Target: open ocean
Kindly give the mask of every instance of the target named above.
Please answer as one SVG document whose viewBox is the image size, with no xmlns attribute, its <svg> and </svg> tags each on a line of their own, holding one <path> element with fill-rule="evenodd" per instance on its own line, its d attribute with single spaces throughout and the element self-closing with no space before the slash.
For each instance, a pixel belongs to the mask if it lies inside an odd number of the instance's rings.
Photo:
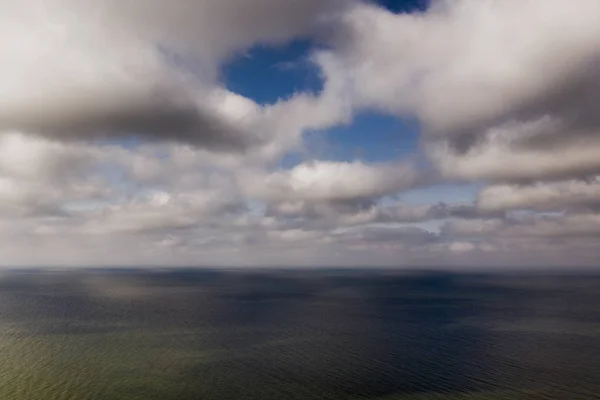
<svg viewBox="0 0 600 400">
<path fill-rule="evenodd" d="M 351 270 L 278 271 L 158 270 L 95 269 L 73 271 L 0 271 L 0 400 L 139 400 L 316 399 L 600 399 L 600 275 L 541 273 L 522 274 L 510 273 L 469 274 Z"/>
</svg>

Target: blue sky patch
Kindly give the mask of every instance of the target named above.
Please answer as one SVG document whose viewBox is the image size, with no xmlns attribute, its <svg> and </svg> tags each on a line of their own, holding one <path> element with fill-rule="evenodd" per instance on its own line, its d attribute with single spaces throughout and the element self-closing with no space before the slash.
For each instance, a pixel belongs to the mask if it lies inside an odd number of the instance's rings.
<svg viewBox="0 0 600 400">
<path fill-rule="evenodd" d="M 395 161 L 414 155 L 418 149 L 419 131 L 418 125 L 414 122 L 404 121 L 397 118 L 372 112 L 363 112 L 356 115 L 351 125 L 335 127 L 324 132 L 316 132 L 308 133 L 306 140 L 309 153 L 318 158 L 336 161 L 359 160 L 369 163 Z"/>
<path fill-rule="evenodd" d="M 377 0 L 375 2 L 393 12 L 398 13 L 406 13 L 421 12 L 426 11 L 429 5 L 430 1 L 428 0 Z"/>
<path fill-rule="evenodd" d="M 314 43 L 308 40 L 296 40 L 286 45 L 276 46 L 266 46 L 262 45 L 253 47 L 224 66 L 222 74 L 222 79 L 226 87 L 230 90 L 252 99 L 260 104 L 271 104 L 282 98 L 287 98 L 298 92 L 318 92 L 322 90 L 323 84 L 318 67 L 309 60 Z"/>
</svg>

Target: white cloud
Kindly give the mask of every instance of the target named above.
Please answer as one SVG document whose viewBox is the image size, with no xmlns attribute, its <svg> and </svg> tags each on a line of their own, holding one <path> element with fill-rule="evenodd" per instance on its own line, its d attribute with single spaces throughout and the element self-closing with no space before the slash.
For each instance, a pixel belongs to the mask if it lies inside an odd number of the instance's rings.
<svg viewBox="0 0 600 400">
<path fill-rule="evenodd" d="M 94 234 L 109 234 L 115 232 L 149 233 L 154 232 L 169 232 L 173 230 L 191 229 L 204 223 L 205 224 L 215 219 L 241 210 L 242 206 L 237 199 L 227 197 L 227 193 L 216 191 L 204 191 L 197 193 L 189 192 L 182 195 L 174 195 L 164 192 L 156 192 L 145 198 L 133 200 L 124 204 L 118 204 L 112 205 L 103 210 L 90 213 L 88 223 L 83 227 L 84 231 Z"/>
<path fill-rule="evenodd" d="M 126 0 L 101 2 L 64 0 L 34 1 L 5 1 L 0 6 L 0 41 L 2 72 L 0 79 L 3 95 L 0 101 L 0 130 L 17 130 L 62 139 L 85 139 L 91 137 L 120 137 L 134 134 L 150 139 L 182 141 L 217 150 L 238 151 L 265 144 L 271 137 L 267 127 L 258 121 L 260 110 L 252 101 L 218 88 L 218 67 L 236 52 L 260 43 L 283 43 L 298 36 L 316 34 L 321 20 L 333 12 L 340 12 L 350 0 L 307 1 L 251 0 L 242 3 L 229 0 L 210 1 L 176 0 L 171 2 Z"/>
<path fill-rule="evenodd" d="M 342 17 L 337 39 L 333 41 L 333 50 L 324 52 L 319 59 L 327 77 L 339 87 L 338 91 L 353 99 L 353 107 L 373 107 L 400 116 L 416 116 L 423 126 L 430 144 L 433 162 L 446 178 L 509 180 L 563 179 L 600 171 L 597 157 L 600 126 L 597 109 L 600 91 L 596 66 L 600 57 L 600 26 L 596 17 L 600 12 L 600 1 L 583 0 L 574 7 L 561 0 L 457 0 L 435 0 L 427 12 L 420 14 L 394 14 L 373 5 L 359 5 Z"/>
<path fill-rule="evenodd" d="M 597 206 L 600 201 L 600 185 L 597 177 L 589 180 L 573 180 L 550 183 L 539 183 L 531 185 L 502 185 L 485 187 L 478 197 L 478 205 L 481 209 L 490 210 L 530 209 L 542 211 L 581 206 Z"/>
<path fill-rule="evenodd" d="M 244 181 L 246 192 L 251 196 L 273 201 L 298 200 L 334 202 L 355 201 L 367 200 L 395 193 L 403 189 L 409 188 L 417 183 L 418 176 L 416 171 L 409 165 L 397 165 L 391 164 L 369 165 L 359 162 L 342 162 L 316 161 L 311 163 L 301 164 L 290 170 L 276 172 L 263 177 L 259 175 L 255 177 L 251 176 L 245 177 Z"/>
<path fill-rule="evenodd" d="M 0 253 L 4 264 L 98 264 L 413 265 L 530 263 L 595 262 L 600 220 L 597 212 L 600 135 L 598 65 L 600 58 L 600 0 L 580 0 L 576 7 L 561 0 L 436 0 L 424 14 L 396 14 L 361 0 L 292 1 L 270 0 L 178 0 L 170 1 L 10 0 L 0 4 Z M 421 142 L 431 166 L 399 160 L 378 163 L 329 161 L 303 162 L 289 169 L 279 165 L 286 152 L 302 149 L 304 133 L 350 123 L 359 111 L 377 111 L 416 119 L 423 128 Z M 301 37 L 314 37 L 327 45 L 311 55 L 325 82 L 321 93 L 296 93 L 267 106 L 226 89 L 220 75 L 222 64 L 257 44 L 282 44 Z M 491 182 L 473 203 L 455 204 L 410 204 L 399 201 L 396 196 L 415 186 L 457 181 Z M 128 136 L 137 138 L 129 145 L 122 140 Z"/>
<path fill-rule="evenodd" d="M 470 252 L 476 249 L 476 246 L 469 242 L 454 242 L 449 245 L 449 250 L 454 253 L 461 253 Z"/>
<path fill-rule="evenodd" d="M 434 2 L 425 14 L 393 14 L 375 6 L 361 5 L 344 15 L 338 41 L 340 50 L 334 53 L 333 61 L 341 71 L 336 71 L 346 76 L 360 102 L 375 105 L 391 111 L 416 113 L 432 132 L 463 131 L 474 124 L 486 124 L 538 101 L 542 101 L 585 71 L 597 54 L 600 43 L 600 28 L 595 17 L 600 11 L 600 3 L 596 0 L 582 0 L 575 8 L 561 0 L 489 1 L 467 0 L 452 1 L 440 0 Z"/>
</svg>

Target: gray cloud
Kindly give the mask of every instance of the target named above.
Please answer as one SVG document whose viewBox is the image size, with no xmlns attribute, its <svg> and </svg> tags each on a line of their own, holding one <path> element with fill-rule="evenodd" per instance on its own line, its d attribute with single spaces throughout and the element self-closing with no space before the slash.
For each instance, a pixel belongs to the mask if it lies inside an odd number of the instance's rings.
<svg viewBox="0 0 600 400">
<path fill-rule="evenodd" d="M 600 11 L 600 1 L 583 0 L 574 8 L 561 0 L 501 1 L 440 1 L 433 2 L 428 12 L 419 15 L 393 14 L 375 6 L 359 5 L 341 18 L 339 34 L 331 50 L 318 59 L 332 81 L 344 80 L 345 93 L 350 93 L 355 107 L 373 107 L 401 117 L 416 116 L 424 126 L 428 152 L 434 164 L 446 178 L 473 180 L 524 181 L 567 179 L 600 172 L 597 154 L 600 149 L 598 109 L 600 94 L 597 65 L 600 58 L 600 28 L 595 17 Z"/>
<path fill-rule="evenodd" d="M 477 204 L 482 210 L 495 210 L 528 209 L 545 211 L 577 207 L 596 206 L 600 203 L 600 185 L 597 177 L 586 180 L 573 180 L 548 183 L 539 183 L 531 185 L 506 185 L 490 186 L 483 189 L 479 194 Z"/>
<path fill-rule="evenodd" d="M 116 1 L 35 0 L 26 2 L 6 1 L 0 4 L 0 85 L 4 90 L 0 102 L 0 252 L 5 263 L 187 264 L 272 265 L 443 265 L 596 263 L 600 222 L 598 214 L 600 159 L 598 61 L 600 57 L 600 1 L 580 0 L 576 8 L 560 0 L 437 0 L 425 14 L 398 16 L 367 2 L 336 0 L 319 1 L 235 0 Z M 405 159 L 384 163 L 313 161 L 285 169 L 278 163 L 285 152 L 302 148 L 303 132 L 349 123 L 362 109 L 417 119 L 422 124 L 424 149 L 435 169 L 433 178 Z M 276 45 L 306 35 L 319 38 L 330 46 L 311 55 L 325 79 L 322 93 L 298 93 L 267 106 L 224 89 L 219 76 L 221 65 L 256 44 Z M 403 191 L 447 181 L 491 182 L 473 203 L 408 204 L 400 201 Z M 141 143 L 128 149 L 117 143 L 126 136 L 137 136 Z"/>
<path fill-rule="evenodd" d="M 114 139 L 130 136 L 148 140 L 167 140 L 184 142 L 221 151 L 239 151 L 262 144 L 262 139 L 257 132 L 220 116 L 213 110 L 189 104 L 179 104 L 151 96 L 145 98 L 116 91 L 110 94 L 96 93 L 91 97 L 75 95 L 68 100 L 60 97 L 45 100 L 40 104 L 26 103 L 19 109 L 5 108 L 0 114 L 0 130 L 18 130 L 62 140 L 87 140 L 91 138 Z"/>
<path fill-rule="evenodd" d="M 600 166 L 596 155 L 600 149 L 600 142 L 593 135 L 581 136 L 568 131 L 563 131 L 563 145 L 556 147 L 548 147 L 544 145 L 534 147 L 530 144 L 523 145 L 523 139 L 545 134 L 547 125 L 553 125 L 550 118 L 543 119 L 529 123 L 512 123 L 485 131 L 478 141 L 461 150 L 447 140 L 438 140 L 428 144 L 428 151 L 431 159 L 445 177 L 454 179 L 477 180 L 485 180 L 497 182 L 529 183 L 539 181 L 563 180 L 573 178 L 580 178 L 596 174 Z"/>
<path fill-rule="evenodd" d="M 554 244 L 573 245 L 574 249 L 577 245 L 595 246 L 600 232 L 600 214 L 588 212 L 580 212 L 569 214 L 550 214 L 546 215 L 530 214 L 503 219 L 454 220 L 446 223 L 441 230 L 441 236 L 446 239 L 452 238 L 456 239 L 473 239 L 494 245 L 500 244 L 509 249 L 513 247 L 518 248 L 532 244 L 549 247 Z"/>
<path fill-rule="evenodd" d="M 398 228 L 389 228 L 369 228 L 362 230 L 359 235 L 361 242 L 373 242 L 380 243 L 397 242 L 404 245 L 409 245 L 416 246 L 429 244 L 437 240 L 437 235 L 419 228 L 412 227 Z"/>
<path fill-rule="evenodd" d="M 487 210 L 472 204 L 451 204 L 417 205 L 401 203 L 396 203 L 389 205 L 383 205 L 375 201 L 319 202 L 299 200 L 268 204 L 266 208 L 266 216 L 282 221 L 286 221 L 288 225 L 314 230 L 333 229 L 340 227 L 356 227 L 374 225 L 383 226 L 391 224 L 410 224 L 452 219 L 465 220 L 478 220 L 484 218 L 493 218 L 502 219 L 506 218 L 506 213 L 502 210 Z"/>
<path fill-rule="evenodd" d="M 242 3 L 230 0 L 218 1 L 175 0 L 171 2 L 130 0 L 97 2 L 65 0 L 52 0 L 48 2 L 5 1 L 0 7 L 0 62 L 3 68 L 0 78 L 3 94 L 0 104 L 0 130 L 17 130 L 58 139 L 118 138 L 132 135 L 151 140 L 181 141 L 218 151 L 241 151 L 264 144 L 273 138 L 265 125 L 258 122 L 260 110 L 252 101 L 218 89 L 218 68 L 237 52 L 259 43 L 283 43 L 300 35 L 317 34 L 322 20 L 332 13 L 340 13 L 352 0 L 307 1 L 251 0 Z"/>
<path fill-rule="evenodd" d="M 466 204 L 449 204 L 441 203 L 430 205 L 416 205 L 399 203 L 389 206 L 380 207 L 381 212 L 379 222 L 402 223 L 424 222 L 436 220 L 453 219 L 469 220 L 473 219 L 490 218 L 505 218 L 505 213 L 501 210 L 488 210 L 479 208 L 474 204 L 464 203 Z"/>
</svg>

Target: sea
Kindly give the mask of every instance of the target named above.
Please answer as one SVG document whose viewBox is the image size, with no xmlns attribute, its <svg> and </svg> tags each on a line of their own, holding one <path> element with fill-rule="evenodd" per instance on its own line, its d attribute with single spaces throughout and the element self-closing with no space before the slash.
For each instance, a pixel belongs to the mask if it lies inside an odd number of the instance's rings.
<svg viewBox="0 0 600 400">
<path fill-rule="evenodd" d="M 176 269 L 144 268 L 46 269 L 0 269 L 0 400 L 190 400 L 378 399 L 383 400 L 468 399 L 600 399 L 600 272 L 456 272 L 361 269 Z"/>
</svg>

